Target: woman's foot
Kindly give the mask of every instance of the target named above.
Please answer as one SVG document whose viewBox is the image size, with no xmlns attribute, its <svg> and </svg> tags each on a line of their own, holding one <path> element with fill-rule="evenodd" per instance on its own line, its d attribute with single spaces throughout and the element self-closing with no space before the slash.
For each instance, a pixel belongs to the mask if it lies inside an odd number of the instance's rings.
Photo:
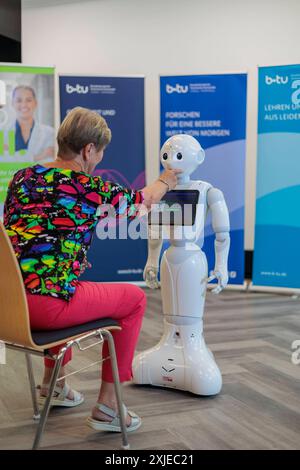
<svg viewBox="0 0 300 470">
<path fill-rule="evenodd" d="M 40 396 L 42 397 L 46 397 L 48 396 L 49 384 L 47 384 L 43 383 L 40 387 Z M 66 398 L 70 400 L 74 400 L 74 391 L 70 388 L 68 388 L 68 392 Z M 63 389 L 65 383 L 58 382 L 56 385 L 55 389 Z M 54 398 L 55 397 L 59 394 L 59 391 L 55 391 L 53 394 Z"/>
<path fill-rule="evenodd" d="M 92 414 L 87 420 L 87 424 L 96 431 L 101 431 L 121 432 L 121 427 L 120 418 L 117 410 L 115 406 L 108 406 L 101 403 L 97 403 L 93 409 Z M 142 422 L 140 417 L 133 412 L 128 410 L 123 404 L 125 416 L 125 421 L 128 432 L 135 431 L 140 427 Z"/>
<path fill-rule="evenodd" d="M 94 406 L 92 410 L 91 417 L 96 420 L 99 421 L 111 422 L 113 419 L 113 417 L 107 414 L 100 410 L 98 406 Z M 130 426 L 131 422 L 131 418 L 127 411 L 126 422 L 126 426 Z M 117 406 L 113 405 L 111 408 L 111 405 L 105 405 L 107 406 L 116 412 L 117 415 L 118 413 L 118 411 Z M 100 405 L 100 402 L 99 404 L 96 405 Z"/>
<path fill-rule="evenodd" d="M 57 406 L 72 407 L 80 405 L 84 400 L 83 395 L 79 392 L 70 388 L 66 383 L 62 384 L 58 383 L 54 389 L 53 396 L 51 402 L 51 406 Z M 49 384 L 43 383 L 40 389 L 40 393 L 39 402 L 42 406 L 44 404 L 48 395 L 49 388 Z"/>
<path fill-rule="evenodd" d="M 91 416 L 87 420 L 87 424 L 93 429 L 98 431 L 103 430 L 101 431 L 121 432 L 121 428 L 114 383 L 102 380 L 101 386 L 97 402 L 95 406 L 92 410 Z M 141 418 L 133 412 L 129 410 L 123 404 L 127 431 L 130 432 L 136 430 L 141 426 Z"/>
</svg>

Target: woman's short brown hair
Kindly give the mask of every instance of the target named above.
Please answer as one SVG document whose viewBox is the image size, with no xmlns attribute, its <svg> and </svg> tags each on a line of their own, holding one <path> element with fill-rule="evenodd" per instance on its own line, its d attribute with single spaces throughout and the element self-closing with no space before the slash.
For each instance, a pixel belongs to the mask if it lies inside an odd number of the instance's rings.
<svg viewBox="0 0 300 470">
<path fill-rule="evenodd" d="M 97 151 L 100 151 L 108 145 L 111 139 L 111 132 L 104 118 L 94 111 L 80 107 L 74 107 L 67 115 L 60 126 L 57 134 L 58 150 L 58 154 L 62 156 L 71 152 L 77 154 L 89 143 L 93 143 L 95 146 Z"/>
</svg>

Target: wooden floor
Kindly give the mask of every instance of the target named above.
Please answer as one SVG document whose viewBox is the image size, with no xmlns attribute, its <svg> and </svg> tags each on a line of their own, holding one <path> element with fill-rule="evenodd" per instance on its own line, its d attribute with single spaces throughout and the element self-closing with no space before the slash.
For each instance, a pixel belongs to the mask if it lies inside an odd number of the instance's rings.
<svg viewBox="0 0 300 470">
<path fill-rule="evenodd" d="M 285 296 L 227 291 L 218 296 L 208 293 L 207 297 L 205 321 L 205 333 L 206 341 L 214 353 L 222 372 L 224 385 L 220 395 L 213 398 L 201 398 L 185 392 L 127 384 L 124 388 L 125 403 L 143 418 L 143 426 L 130 436 L 131 449 L 173 449 L 178 450 L 193 449 L 300 449 L 300 365 L 293 365 L 291 361 L 291 343 L 300 337 L 300 300 Z M 45 449 L 119 449 L 120 436 L 108 433 L 95 432 L 86 426 L 85 420 L 97 396 L 99 373 L 95 367 L 71 378 L 71 384 L 85 394 L 86 401 L 76 409 L 52 409 L 42 444 Z M 31 419 L 32 413 L 29 389 L 26 377 L 25 360 L 22 354 L 9 350 L 7 365 L 0 365 L 0 449 L 25 449 L 31 446 L 35 425 Z M 148 306 L 137 350 L 142 350 L 154 345 L 160 337 L 162 324 L 160 292 L 147 290 Z M 97 353 L 95 348 L 84 353 L 75 353 L 72 368 L 82 367 L 91 360 L 97 360 Z M 34 357 L 35 369 L 39 378 L 42 370 L 41 360 Z"/>
</svg>

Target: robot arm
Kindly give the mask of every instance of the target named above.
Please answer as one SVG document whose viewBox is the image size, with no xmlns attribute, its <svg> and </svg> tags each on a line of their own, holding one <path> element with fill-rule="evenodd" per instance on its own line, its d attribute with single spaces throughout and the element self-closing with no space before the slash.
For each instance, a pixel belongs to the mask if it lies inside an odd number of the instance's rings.
<svg viewBox="0 0 300 470">
<path fill-rule="evenodd" d="M 227 266 L 230 243 L 230 238 L 229 234 L 230 226 L 228 209 L 222 192 L 215 188 L 209 188 L 207 195 L 208 206 L 212 214 L 212 223 L 213 229 L 216 235 L 215 244 L 215 267 L 212 275 L 208 279 L 209 282 L 216 278 L 218 281 L 218 286 L 211 291 L 214 293 L 218 293 L 228 284 L 228 270 Z"/>
<path fill-rule="evenodd" d="M 159 259 L 163 241 L 162 236 L 161 227 L 148 225 L 148 256 L 145 268 L 144 269 L 143 277 L 145 281 L 147 286 L 152 289 L 156 289 L 159 288 L 158 276 L 159 268 Z"/>
</svg>

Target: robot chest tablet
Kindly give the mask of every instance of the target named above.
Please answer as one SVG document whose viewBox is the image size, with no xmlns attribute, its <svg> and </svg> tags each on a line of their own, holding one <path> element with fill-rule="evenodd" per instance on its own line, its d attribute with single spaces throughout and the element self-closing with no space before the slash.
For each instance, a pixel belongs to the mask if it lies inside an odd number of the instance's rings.
<svg viewBox="0 0 300 470">
<path fill-rule="evenodd" d="M 154 206 L 149 215 L 149 225 L 155 226 L 162 229 L 162 235 L 164 239 L 169 239 L 172 243 L 178 242 L 182 243 L 189 242 L 194 242 L 200 238 L 204 228 L 204 222 L 206 210 L 204 202 L 206 199 L 198 184 L 197 188 L 179 188 L 168 192 L 160 203 Z"/>
<path fill-rule="evenodd" d="M 149 214 L 149 224 L 154 225 L 174 227 L 195 227 L 200 222 L 199 218 L 204 215 L 204 206 L 201 201 L 200 193 L 198 189 L 178 189 L 168 192 L 158 204 L 153 205 L 151 212 Z"/>
</svg>

